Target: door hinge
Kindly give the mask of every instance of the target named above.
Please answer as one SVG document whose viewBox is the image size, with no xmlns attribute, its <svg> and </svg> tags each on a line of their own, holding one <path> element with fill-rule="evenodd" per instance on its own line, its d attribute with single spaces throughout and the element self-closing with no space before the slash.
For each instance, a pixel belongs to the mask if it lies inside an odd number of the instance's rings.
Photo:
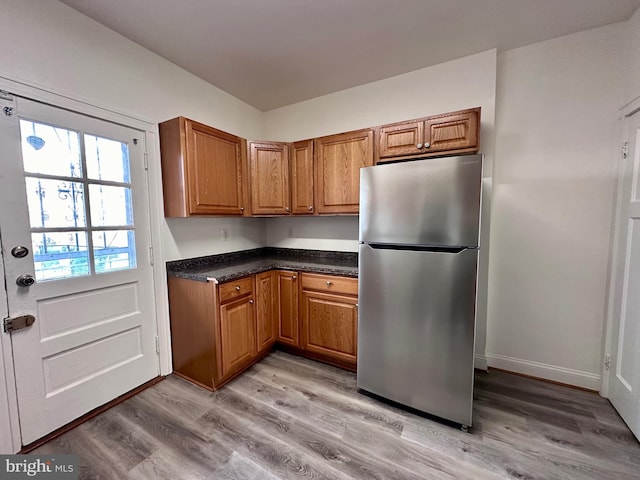
<svg viewBox="0 0 640 480">
<path fill-rule="evenodd" d="M 611 366 L 611 357 L 608 353 L 606 356 L 605 354 L 605 358 L 604 365 L 606 370 L 609 370 Z"/>
<path fill-rule="evenodd" d="M 148 171 L 149 162 L 148 161 L 148 153 L 146 152 L 145 151 L 143 155 L 144 161 L 144 169 Z"/>
<path fill-rule="evenodd" d="M 159 338 L 156 334 L 155 338 L 156 354 L 159 354 L 160 352 L 160 345 Z"/>
<path fill-rule="evenodd" d="M 154 265 L 154 255 L 153 246 L 149 246 L 149 254 L 150 264 L 153 265 Z"/>
<path fill-rule="evenodd" d="M 621 152 L 623 160 L 624 159 L 626 159 L 628 155 L 628 141 L 625 141 L 622 146 Z"/>
<path fill-rule="evenodd" d="M 35 317 L 32 315 L 22 315 L 17 317 L 9 318 L 5 318 L 3 321 L 3 329 L 5 333 L 7 333 L 29 327 L 35 322 Z"/>
</svg>

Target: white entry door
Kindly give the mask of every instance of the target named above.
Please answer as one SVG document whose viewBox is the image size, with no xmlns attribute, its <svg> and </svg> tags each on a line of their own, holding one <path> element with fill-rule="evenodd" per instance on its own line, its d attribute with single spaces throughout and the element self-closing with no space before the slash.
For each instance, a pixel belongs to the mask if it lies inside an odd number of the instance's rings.
<svg viewBox="0 0 640 480">
<path fill-rule="evenodd" d="M 640 439 L 640 112 L 628 119 L 627 158 L 623 160 L 621 198 L 617 229 L 618 245 L 618 264 L 614 273 L 616 277 L 612 354 L 613 368 L 609 383 L 610 400 L 635 435 Z"/>
<path fill-rule="evenodd" d="M 144 133 L 132 129 L 20 98 L 0 101 L 0 235 L 4 260 L 9 316 L 15 322 L 6 324 L 4 335 L 11 335 L 22 443 L 26 445 L 91 410 L 157 376 L 159 371 L 156 347 L 156 330 L 150 244 L 149 210 L 144 155 Z"/>
</svg>

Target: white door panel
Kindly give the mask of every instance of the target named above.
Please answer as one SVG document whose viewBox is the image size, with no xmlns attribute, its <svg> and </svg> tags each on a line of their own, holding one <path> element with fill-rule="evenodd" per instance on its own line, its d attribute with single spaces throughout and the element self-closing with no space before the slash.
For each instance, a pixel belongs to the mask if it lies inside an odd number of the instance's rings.
<svg viewBox="0 0 640 480">
<path fill-rule="evenodd" d="M 0 182 L 8 187 L 1 190 L 0 228 L 5 265 L 9 316 L 31 314 L 37 318 L 34 326 L 11 332 L 22 439 L 23 444 L 28 444 L 89 411 L 136 387 L 158 375 L 152 268 L 149 258 L 150 236 L 148 196 L 144 158 L 144 134 L 129 128 L 19 98 L 15 101 L 13 116 L 2 115 L 0 127 Z M 36 283 L 29 287 L 16 285 L 16 278 L 25 274 L 35 277 Z M 30 254 L 20 259 L 11 255 L 11 249 L 19 245 L 29 248 Z"/>
<path fill-rule="evenodd" d="M 7 355 L 5 358 L 5 349 L 7 344 L 0 336 L 0 454 L 10 454 L 14 453 L 19 449 L 14 441 L 14 434 L 12 422 L 11 410 L 9 380 L 8 369 L 12 367 L 12 363 Z M 0 319 L 4 319 L 8 315 L 4 285 L 0 286 Z M 2 256 L 0 254 L 0 272 L 4 271 Z"/>
<path fill-rule="evenodd" d="M 615 306 L 614 311 L 612 356 L 614 369 L 609 381 L 610 400 L 635 435 L 640 439 L 640 294 L 640 219 L 640 112 L 628 119 L 628 149 L 627 158 L 623 160 L 621 192 L 622 198 L 617 229 L 619 259 L 620 263 L 614 271 L 615 278 Z"/>
</svg>

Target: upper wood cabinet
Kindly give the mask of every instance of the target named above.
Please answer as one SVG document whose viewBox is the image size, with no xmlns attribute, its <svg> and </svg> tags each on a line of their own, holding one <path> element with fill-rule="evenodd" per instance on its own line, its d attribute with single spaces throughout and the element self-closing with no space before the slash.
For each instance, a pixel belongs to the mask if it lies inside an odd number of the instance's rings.
<svg viewBox="0 0 640 480">
<path fill-rule="evenodd" d="M 292 206 L 291 213 L 295 215 L 301 215 L 305 214 L 309 215 L 314 213 L 314 195 L 313 186 L 314 182 L 313 178 L 314 174 L 313 163 L 313 140 L 306 140 L 293 143 L 291 147 L 291 171 L 292 175 L 291 188 Z"/>
<path fill-rule="evenodd" d="M 480 107 L 411 121 L 377 127 L 378 149 L 379 162 L 411 156 L 428 156 L 445 153 L 470 153 L 478 151 Z"/>
<path fill-rule="evenodd" d="M 249 148 L 250 154 L 249 158 L 251 185 L 251 210 L 253 215 L 286 215 L 290 213 L 289 160 L 289 149 L 287 143 L 267 142 L 249 142 Z"/>
<path fill-rule="evenodd" d="M 185 217 L 203 215 L 270 216 L 277 215 L 334 215 L 359 213 L 359 188 L 360 168 L 382 162 L 446 154 L 476 153 L 479 147 L 480 107 L 293 143 L 271 142 L 251 142 L 182 117 L 159 124 L 161 151 L 165 217 Z"/>
<path fill-rule="evenodd" d="M 339 214 L 350 213 L 357 214 L 359 210 L 359 191 L 360 167 L 374 165 L 373 142 L 373 129 L 369 129 L 318 138 L 315 142 L 315 202 L 317 213 L 322 214 Z"/>
<path fill-rule="evenodd" d="M 159 124 L 164 199 L 165 217 L 186 217 L 194 215 L 245 215 L 245 206 L 246 190 L 243 172 L 246 155 L 246 142 L 235 136 L 183 117 L 179 117 Z"/>
</svg>

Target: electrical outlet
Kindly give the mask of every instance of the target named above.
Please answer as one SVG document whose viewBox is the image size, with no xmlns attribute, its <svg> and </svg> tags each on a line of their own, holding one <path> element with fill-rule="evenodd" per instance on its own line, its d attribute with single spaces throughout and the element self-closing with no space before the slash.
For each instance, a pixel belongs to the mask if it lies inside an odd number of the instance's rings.
<svg viewBox="0 0 640 480">
<path fill-rule="evenodd" d="M 224 226 L 226 227 L 222 227 L 221 231 L 222 237 L 222 241 L 227 241 L 229 236 L 229 231 L 228 227 Z"/>
</svg>

